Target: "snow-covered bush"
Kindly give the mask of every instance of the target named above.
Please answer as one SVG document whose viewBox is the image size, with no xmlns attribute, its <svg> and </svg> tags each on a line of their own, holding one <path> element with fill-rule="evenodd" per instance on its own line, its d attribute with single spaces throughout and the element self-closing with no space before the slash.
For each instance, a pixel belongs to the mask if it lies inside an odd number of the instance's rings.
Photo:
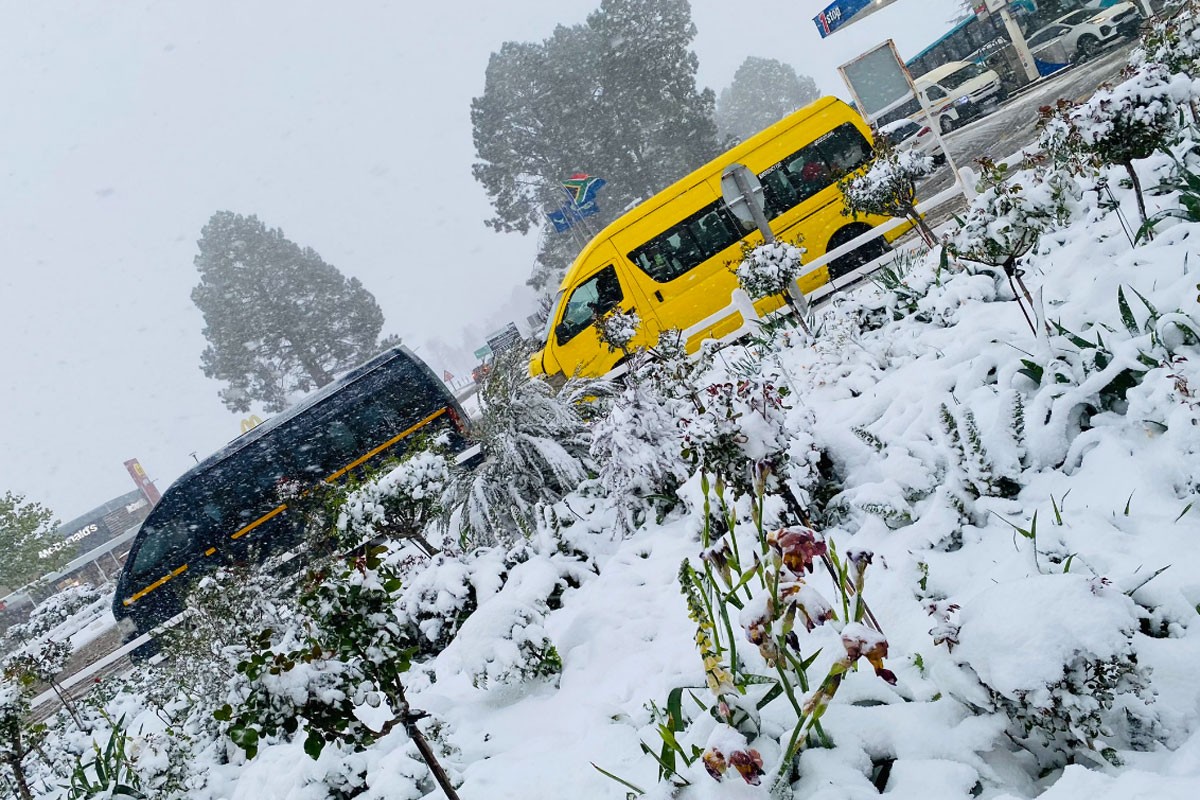
<svg viewBox="0 0 1200 800">
<path fill-rule="evenodd" d="M 1131 65 L 1160 64 L 1173 73 L 1179 73 L 1195 78 L 1200 64 L 1200 25 L 1197 14 L 1199 10 L 1194 0 L 1188 0 L 1175 16 L 1154 19 L 1144 32 L 1138 47 L 1131 56 Z"/>
<path fill-rule="evenodd" d="M 959 258 L 1011 271 L 1016 263 L 1033 249 L 1045 233 L 1068 222 L 1081 195 L 1080 187 L 1064 171 L 1052 169 L 1031 169 L 1011 173 L 1007 164 L 982 159 L 979 192 L 968 208 L 961 225 L 951 236 L 947 244 L 949 251 Z"/>
<path fill-rule="evenodd" d="M 758 376 L 709 385 L 698 397 L 703 410 L 680 419 L 683 442 L 683 456 L 696 468 L 733 488 L 735 494 L 752 494 L 754 489 L 753 473 L 764 471 L 774 479 L 785 474 L 789 439 L 787 431 L 787 409 L 784 391 L 769 380 Z"/>
<path fill-rule="evenodd" d="M 1132 639 L 1138 628 L 1138 611 L 1132 600 L 1104 580 L 1069 574 L 1052 574 L 1004 582 L 985 590 L 962 607 L 954 656 L 976 674 L 996 708 L 1009 716 L 1009 734 L 1036 756 L 1042 769 L 1072 762 L 1089 750 L 1116 764 L 1115 748 L 1145 749 L 1152 744 L 1157 728 L 1146 672 L 1140 668 Z"/>
<path fill-rule="evenodd" d="M 689 473 L 681 455 L 682 440 L 676 420 L 684 405 L 679 401 L 660 395 L 653 386 L 634 381 L 616 397 L 607 415 L 593 426 L 590 454 L 596 466 L 599 484 L 618 505 L 618 524 L 622 534 L 635 530 L 654 509 L 667 510 L 674 504 L 674 493 Z"/>
<path fill-rule="evenodd" d="M 3 663 L 3 673 L 6 678 L 13 679 L 25 686 L 32 687 L 42 684 L 49 685 L 53 690 L 78 727 L 84 727 L 74 702 L 62 689 L 57 681 L 73 652 L 70 642 L 47 640 L 31 643 L 24 649 L 9 656 Z"/>
<path fill-rule="evenodd" d="M 735 271 L 740 286 L 755 301 L 778 295 L 786 295 L 803 268 L 802 260 L 805 250 L 798 245 L 776 241 L 751 248 L 745 246 L 742 260 Z"/>
<path fill-rule="evenodd" d="M 641 323 L 636 310 L 624 311 L 618 306 L 597 317 L 594 323 L 594 328 L 601 344 L 605 345 L 611 352 L 620 351 L 629 355 L 631 342 L 637 334 Z"/>
<path fill-rule="evenodd" d="M 504 586 L 465 621 L 454 640 L 446 649 L 436 664 L 439 680 L 465 674 L 478 689 L 492 689 L 520 684 L 538 678 L 555 678 L 562 668 L 560 656 L 547 630 L 546 623 L 549 614 L 561 605 L 561 595 L 569 588 L 580 585 L 592 575 L 590 569 L 577 559 L 559 554 L 539 554 L 531 551 L 511 554 L 525 559 L 510 566 Z"/>
<path fill-rule="evenodd" d="M 1064 168 L 1042 167 L 1009 174 L 1008 165 L 981 159 L 982 172 L 979 193 L 972 202 L 959 228 L 948 240 L 945 248 L 958 258 L 1002 269 L 1031 329 L 1035 329 L 1033 299 L 1022 278 L 1018 264 L 1037 244 L 1045 233 L 1069 222 L 1082 193 L 1075 179 Z"/>
<path fill-rule="evenodd" d="M 353 554 L 340 567 L 323 569 L 310 575 L 310 586 L 300 598 L 300 620 L 282 630 L 264 629 L 248 656 L 237 665 L 239 675 L 230 692 L 235 701 L 218 709 L 213 716 L 228 724 L 228 737 L 252 759 L 266 738 L 304 734 L 304 751 L 316 760 L 328 744 L 358 752 L 395 728 L 402 727 L 418 747 L 436 779 L 448 796 L 454 796 L 445 774 L 416 723 L 424 714 L 409 708 L 402 676 L 411 668 L 411 654 L 393 611 L 400 580 L 394 557 L 382 546 Z M 341 790 L 348 795 L 361 788 L 361 775 L 346 776 L 353 784 Z"/>
<path fill-rule="evenodd" d="M 877 142 L 876 158 L 865 172 L 851 173 L 838 181 L 838 187 L 845 199 L 844 214 L 856 217 L 860 214 L 881 215 L 909 219 L 929 246 L 936 242 L 936 237 L 916 209 L 916 183 L 934 171 L 933 157 L 914 149 L 900 151 Z"/>
<path fill-rule="evenodd" d="M 1157 64 L 1147 64 L 1137 70 L 1123 82 L 1114 86 L 1102 86 L 1088 100 L 1071 110 L 1068 118 L 1084 151 L 1092 153 L 1102 163 L 1124 166 L 1133 187 L 1142 223 L 1146 222 L 1147 216 L 1141 183 L 1133 162 L 1150 156 L 1157 150 L 1165 147 L 1179 128 L 1180 106 L 1196 99 L 1197 88 L 1193 80 L 1184 75 L 1171 73 L 1167 67 Z"/>
<path fill-rule="evenodd" d="M 44 735 L 44 729 L 30 724 L 28 719 L 29 699 L 26 689 L 14 680 L 0 677 L 0 760 L 4 767 L 4 780 L 0 787 L 8 786 L 18 800 L 33 800 L 25 765 L 25 760 L 39 745 Z"/>
<path fill-rule="evenodd" d="M 65 589 L 50 596 L 34 609 L 26 622 L 10 627 L 6 633 L 0 649 L 10 649 L 20 643 L 29 641 L 49 633 L 73 616 L 102 597 L 104 593 L 86 583 Z"/>
<path fill-rule="evenodd" d="M 446 456 L 435 450 L 422 450 L 408 456 L 384 476 L 348 493 L 340 507 L 336 523 L 340 537 L 348 541 L 362 541 L 382 535 L 398 539 L 413 539 L 432 555 L 433 549 L 425 538 L 426 529 L 432 524 L 443 521 L 446 513 L 447 492 L 453 481 L 453 464 Z"/>
<path fill-rule="evenodd" d="M 501 589 L 511 563 L 501 548 L 481 548 L 472 552 L 459 555 L 440 553 L 429 559 L 414 559 L 410 564 L 401 563 L 404 585 L 397 599 L 395 610 L 397 620 L 418 656 L 431 656 L 441 652 L 451 642 L 461 626 L 482 600 L 486 600 Z"/>
<path fill-rule="evenodd" d="M 585 415 L 592 412 L 591 403 L 610 392 L 607 382 L 573 379 L 557 391 L 540 378 L 531 378 L 521 354 L 514 349 L 495 361 L 480 391 L 482 413 L 473 430 L 484 448 L 484 461 L 454 485 L 451 506 L 456 514 L 463 541 L 478 545 L 512 541 L 530 534 L 538 505 L 553 503 L 572 490 L 588 475 L 590 436 Z"/>
</svg>

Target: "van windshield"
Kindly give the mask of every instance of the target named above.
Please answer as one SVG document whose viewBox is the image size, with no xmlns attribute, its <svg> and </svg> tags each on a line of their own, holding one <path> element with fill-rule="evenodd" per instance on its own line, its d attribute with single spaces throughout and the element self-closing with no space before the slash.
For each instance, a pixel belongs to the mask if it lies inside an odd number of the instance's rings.
<svg viewBox="0 0 1200 800">
<path fill-rule="evenodd" d="M 952 91 L 968 81 L 985 73 L 988 68 L 976 63 L 972 63 L 946 76 L 939 81 L 942 87 Z"/>
</svg>

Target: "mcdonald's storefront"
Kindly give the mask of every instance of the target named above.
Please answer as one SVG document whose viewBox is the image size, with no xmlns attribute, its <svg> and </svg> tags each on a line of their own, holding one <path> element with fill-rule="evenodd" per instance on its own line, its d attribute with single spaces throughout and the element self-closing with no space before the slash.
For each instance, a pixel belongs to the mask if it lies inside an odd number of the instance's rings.
<svg viewBox="0 0 1200 800">
<path fill-rule="evenodd" d="M 98 586 L 103 585 L 121 568 L 136 532 L 153 507 L 143 491 L 139 489 L 118 497 L 59 527 L 60 539 L 39 553 L 41 558 L 61 563 L 64 556 L 69 560 L 47 580 L 51 590 L 85 582 Z"/>
</svg>

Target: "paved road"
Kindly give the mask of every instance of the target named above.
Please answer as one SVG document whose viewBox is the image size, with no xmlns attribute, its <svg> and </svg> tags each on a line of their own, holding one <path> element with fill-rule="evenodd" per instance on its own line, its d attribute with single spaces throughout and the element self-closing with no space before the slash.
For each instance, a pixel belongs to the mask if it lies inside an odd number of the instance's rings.
<svg viewBox="0 0 1200 800">
<path fill-rule="evenodd" d="M 952 158 L 959 167 L 972 166 L 979 158 L 986 157 L 999 161 L 1016 154 L 1036 140 L 1036 125 L 1041 107 L 1055 104 L 1059 99 L 1078 100 L 1086 99 L 1101 84 L 1115 79 L 1126 65 L 1133 46 L 1131 42 L 1091 60 L 1055 74 L 1023 93 L 1014 97 L 997 111 L 958 130 L 945 137 Z M 949 169 L 944 168 L 920 186 L 920 195 L 929 197 L 950 185 L 952 178 Z"/>
</svg>

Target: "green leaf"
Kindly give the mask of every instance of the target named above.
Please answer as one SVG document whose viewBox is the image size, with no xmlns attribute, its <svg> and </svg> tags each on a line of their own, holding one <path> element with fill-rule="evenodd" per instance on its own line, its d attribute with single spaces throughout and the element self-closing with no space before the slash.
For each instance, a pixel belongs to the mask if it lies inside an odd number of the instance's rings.
<svg viewBox="0 0 1200 800">
<path fill-rule="evenodd" d="M 1058 334 L 1068 339 L 1074 345 L 1081 350 L 1093 349 L 1096 345 L 1069 330 L 1056 321 L 1052 321 L 1051 323 Z M 1022 363 L 1029 364 L 1022 358 Z"/>
<path fill-rule="evenodd" d="M 1141 332 L 1123 291 L 1123 287 L 1119 287 L 1118 292 L 1118 304 L 1123 325 L 1131 336 L 1138 336 Z"/>
<path fill-rule="evenodd" d="M 1174 522 L 1176 523 L 1186 515 L 1193 507 L 1194 503 L 1189 503 L 1183 510 L 1175 519 Z"/>
<path fill-rule="evenodd" d="M 810 656 L 810 657 L 801 662 L 801 668 L 805 673 L 811 667 L 822 651 L 822 649 L 819 649 Z"/>
<path fill-rule="evenodd" d="M 317 730 L 310 730 L 304 744 L 304 750 L 307 755 L 314 760 L 318 759 L 326 743 L 325 740 Z"/>
<path fill-rule="evenodd" d="M 776 683 L 756 704 L 756 708 L 761 710 L 771 702 L 783 694 L 783 687 L 782 683 Z"/>
<path fill-rule="evenodd" d="M 225 704 L 213 712 L 213 717 L 219 721 L 228 722 L 232 719 L 233 710 L 230 704 Z"/>
<path fill-rule="evenodd" d="M 1040 386 L 1043 378 L 1044 372 L 1043 368 L 1034 361 L 1026 359 L 1021 359 L 1021 363 L 1024 365 L 1022 369 L 1018 370 L 1018 373 L 1024 375 L 1036 384 Z"/>
<path fill-rule="evenodd" d="M 255 729 L 242 726 L 236 726 L 230 729 L 229 734 L 231 740 L 237 746 L 245 751 L 248 758 L 253 758 L 253 753 L 257 752 L 257 746 L 259 742 L 259 734 Z"/>
<path fill-rule="evenodd" d="M 645 794 L 644 790 L 628 781 L 600 767 L 594 762 L 589 762 L 597 771 L 615 781 L 629 788 L 635 792 L 640 796 Z"/>
<path fill-rule="evenodd" d="M 670 692 L 668 696 L 667 707 L 668 723 L 673 730 L 684 730 L 684 718 L 682 710 L 682 697 L 683 687 L 677 687 Z"/>
</svg>

